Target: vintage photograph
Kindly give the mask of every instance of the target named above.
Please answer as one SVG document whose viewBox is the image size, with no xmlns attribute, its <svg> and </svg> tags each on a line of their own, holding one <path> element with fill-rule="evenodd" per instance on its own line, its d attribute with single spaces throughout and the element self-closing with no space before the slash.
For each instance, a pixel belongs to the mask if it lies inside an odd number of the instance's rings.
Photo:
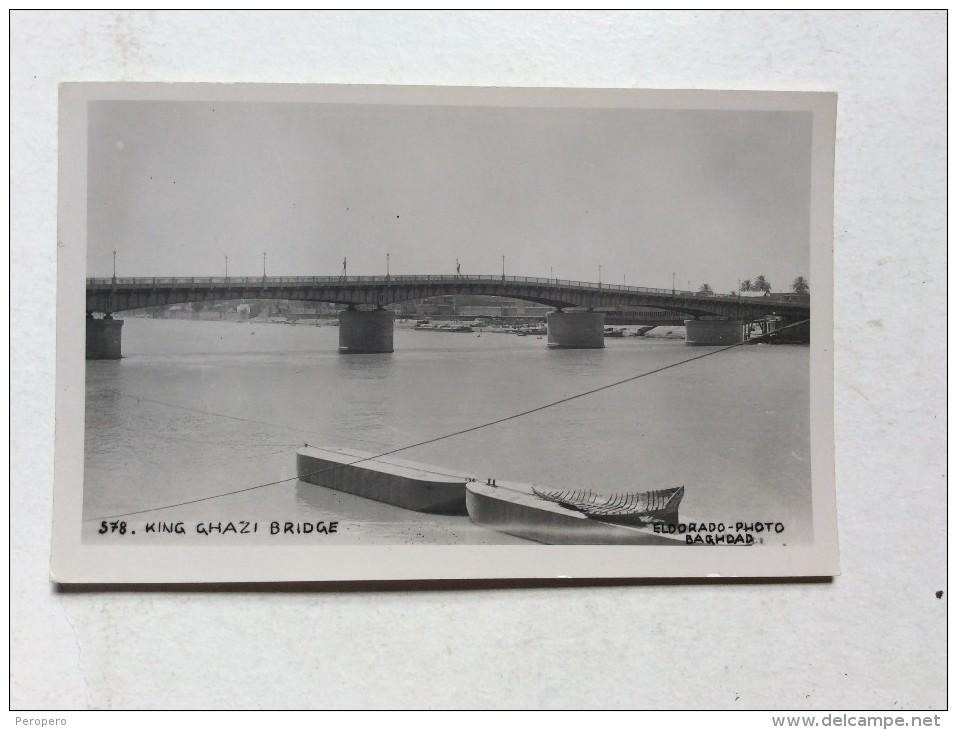
<svg viewBox="0 0 957 730">
<path fill-rule="evenodd" d="M 817 93 L 152 84 L 64 84 L 61 89 L 57 472 L 52 578 L 63 583 L 498 578 L 834 575 L 838 570 L 833 467 L 831 239 L 836 96 Z"/>
</svg>

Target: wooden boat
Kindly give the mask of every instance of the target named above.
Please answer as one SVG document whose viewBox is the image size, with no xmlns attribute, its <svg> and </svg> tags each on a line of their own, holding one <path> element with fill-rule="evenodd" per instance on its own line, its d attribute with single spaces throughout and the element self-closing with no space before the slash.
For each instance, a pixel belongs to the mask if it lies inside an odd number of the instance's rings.
<svg viewBox="0 0 957 730">
<path fill-rule="evenodd" d="M 442 472 L 433 467 L 390 457 L 376 458 L 374 454 L 351 449 L 306 447 L 297 451 L 297 476 L 303 481 L 411 510 L 428 513 L 465 515 L 465 484 L 470 477 Z"/>
<path fill-rule="evenodd" d="M 656 523 L 663 524 L 676 524 L 678 520 L 678 507 L 684 495 L 684 486 L 655 491 L 628 493 L 616 493 L 609 495 L 601 495 L 588 490 L 569 490 L 561 491 L 541 489 L 533 486 L 533 492 L 540 498 L 551 501 L 573 510 L 579 511 L 589 516 L 612 522 L 640 527 Z"/>
<path fill-rule="evenodd" d="M 674 523 L 684 488 L 626 495 L 599 496 L 589 490 L 569 491 L 546 490 L 526 484 L 488 480 L 486 484 L 467 474 L 453 473 L 418 463 L 351 449 L 306 447 L 297 452 L 297 475 L 302 481 L 415 511 L 439 514 L 468 515 L 476 525 L 546 544 L 684 545 L 684 537 L 654 531 L 654 523 Z"/>
<path fill-rule="evenodd" d="M 622 515 L 599 516 L 586 514 L 579 504 L 574 507 L 550 497 L 543 497 L 539 492 L 548 492 L 529 485 L 501 481 L 494 484 L 474 480 L 466 485 L 466 504 L 470 518 L 475 524 L 540 543 L 553 544 L 602 545 L 606 544 L 678 546 L 686 544 L 684 537 L 655 531 L 652 518 L 647 523 L 640 520 L 622 521 Z M 658 504 L 659 498 L 651 498 L 647 503 Z M 680 495 L 672 503 L 676 511 Z M 601 500 L 596 498 L 595 503 L 601 505 Z M 614 511 L 614 507 L 608 506 L 609 511 Z"/>
</svg>

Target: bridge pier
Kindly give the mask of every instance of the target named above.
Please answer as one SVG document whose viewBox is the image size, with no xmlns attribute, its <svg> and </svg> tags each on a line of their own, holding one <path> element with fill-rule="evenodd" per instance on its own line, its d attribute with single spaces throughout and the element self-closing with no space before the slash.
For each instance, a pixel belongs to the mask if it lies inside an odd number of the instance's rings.
<svg viewBox="0 0 957 730">
<path fill-rule="evenodd" d="M 546 314 L 547 330 L 547 346 L 554 348 L 604 348 L 604 313 L 591 311 L 569 311 L 557 310 Z"/>
<path fill-rule="evenodd" d="M 339 352 L 348 354 L 371 353 L 393 353 L 394 312 L 382 309 L 377 309 L 369 311 L 353 309 L 339 311 Z"/>
<path fill-rule="evenodd" d="M 123 321 L 113 319 L 108 313 L 104 319 L 93 319 L 92 314 L 88 314 L 86 320 L 86 360 L 121 359 L 121 334 Z"/>
<path fill-rule="evenodd" d="M 684 325 L 686 329 L 686 344 L 693 345 L 729 345 L 742 343 L 744 339 L 744 323 L 739 320 L 685 320 Z"/>
</svg>

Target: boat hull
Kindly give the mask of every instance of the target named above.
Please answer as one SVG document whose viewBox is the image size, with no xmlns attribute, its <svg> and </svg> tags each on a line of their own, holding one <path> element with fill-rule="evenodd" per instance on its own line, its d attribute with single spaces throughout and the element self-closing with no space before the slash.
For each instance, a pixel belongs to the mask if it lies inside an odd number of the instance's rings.
<svg viewBox="0 0 957 730">
<path fill-rule="evenodd" d="M 501 482 L 496 486 L 471 481 L 466 488 L 466 504 L 469 516 L 475 524 L 511 535 L 546 544 L 604 545 L 608 544 L 631 545 L 655 545 L 668 546 L 685 545 L 685 540 L 665 534 L 655 533 L 652 527 L 635 527 L 593 518 L 536 496 L 527 485 Z"/>
<path fill-rule="evenodd" d="M 413 462 L 389 458 L 374 458 L 374 454 L 348 449 L 327 449 L 306 446 L 297 453 L 297 476 L 302 481 L 410 510 L 427 513 L 466 515 L 465 488 L 467 477 L 438 473 L 433 468 Z"/>
<path fill-rule="evenodd" d="M 569 490 L 558 490 L 540 489 L 533 486 L 532 491 L 538 497 L 556 503 L 565 508 L 583 513 L 592 518 L 614 523 L 638 527 L 643 527 L 653 523 L 666 524 L 676 524 L 678 520 L 678 509 L 684 494 L 684 486 L 638 493 L 615 493 L 607 495 L 596 494 L 589 489 Z"/>
</svg>

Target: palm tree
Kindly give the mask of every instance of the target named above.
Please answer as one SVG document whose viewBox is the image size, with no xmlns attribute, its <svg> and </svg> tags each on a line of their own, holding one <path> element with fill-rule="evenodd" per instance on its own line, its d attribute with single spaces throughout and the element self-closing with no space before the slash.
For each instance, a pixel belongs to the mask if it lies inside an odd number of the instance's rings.
<svg viewBox="0 0 957 730">
<path fill-rule="evenodd" d="M 805 294 L 809 293 L 809 286 L 808 282 L 806 278 L 802 276 L 797 276 L 794 280 L 792 284 L 792 290 L 796 293 L 801 294 Z"/>
<path fill-rule="evenodd" d="M 762 291 L 766 296 L 771 292 L 771 284 L 765 279 L 764 275 L 760 275 L 753 281 L 751 288 L 752 291 Z"/>
<path fill-rule="evenodd" d="M 712 287 L 709 284 L 705 283 L 700 286 L 698 291 L 702 293 L 712 293 L 713 291 Z"/>
<path fill-rule="evenodd" d="M 738 289 L 742 292 L 747 292 L 752 290 L 752 283 L 749 279 L 741 282 Z"/>
</svg>

